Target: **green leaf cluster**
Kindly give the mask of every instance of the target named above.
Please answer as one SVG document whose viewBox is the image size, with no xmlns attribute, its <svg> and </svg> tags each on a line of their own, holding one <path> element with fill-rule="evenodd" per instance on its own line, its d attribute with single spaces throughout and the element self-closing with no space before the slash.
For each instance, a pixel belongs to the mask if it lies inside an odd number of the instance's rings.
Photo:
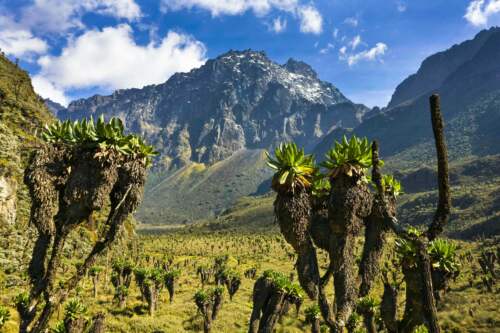
<svg viewBox="0 0 500 333">
<path fill-rule="evenodd" d="M 459 264 L 456 252 L 457 248 L 456 244 L 451 241 L 439 238 L 434 240 L 430 243 L 428 251 L 433 267 L 444 271 L 449 273 L 453 273 L 458 272 L 459 268 Z"/>
<path fill-rule="evenodd" d="M 202 305 L 207 303 L 208 302 L 213 302 L 214 298 L 216 295 L 220 295 L 224 293 L 224 288 L 222 287 L 212 287 L 214 288 L 206 289 L 202 289 L 197 291 L 194 296 L 195 303 L 198 305 Z"/>
<path fill-rule="evenodd" d="M 401 183 L 393 176 L 391 175 L 383 175 L 381 182 L 384 190 L 395 197 L 399 196 L 399 195 L 404 193 L 403 190 Z"/>
<path fill-rule="evenodd" d="M 275 287 L 284 292 L 289 296 L 300 299 L 303 299 L 304 295 L 304 291 L 299 284 L 292 283 L 288 277 L 285 274 L 271 270 L 267 270 L 262 274 L 265 278 L 270 280 Z"/>
<path fill-rule="evenodd" d="M 274 186 L 282 186 L 293 191 L 297 187 L 308 188 L 312 186 L 313 177 L 316 172 L 313 156 L 305 154 L 304 149 L 299 149 L 295 143 L 281 143 L 275 150 L 275 158 L 271 157 L 267 151 L 266 153 L 268 166 L 276 171 L 275 175 L 273 179 Z"/>
<path fill-rule="evenodd" d="M 366 137 L 361 139 L 353 135 L 349 141 L 344 135 L 341 142 L 336 141 L 333 148 L 328 151 L 325 155 L 326 159 L 322 164 L 322 166 L 329 170 L 331 177 L 335 177 L 340 173 L 344 173 L 350 176 L 357 174 L 362 174 L 365 169 L 372 166 L 372 148 L 370 143 Z"/>
<path fill-rule="evenodd" d="M 319 306 L 317 304 L 313 304 L 315 305 L 310 306 L 305 309 L 305 314 L 306 322 L 308 323 L 312 323 L 316 320 L 320 318 L 320 314 L 321 315 Z"/>
<path fill-rule="evenodd" d="M 95 148 L 97 147 L 102 150 L 113 149 L 122 154 L 139 158 L 143 158 L 147 165 L 151 164 L 151 159 L 158 154 L 151 145 L 147 145 L 141 137 L 133 134 L 125 135 L 122 121 L 118 118 L 111 118 L 107 124 L 101 114 L 96 123 L 92 118 L 72 122 L 68 120 L 66 121 L 58 121 L 46 126 L 42 133 L 42 138 L 49 143 L 62 143 L 72 145 L 80 145 Z"/>
<path fill-rule="evenodd" d="M 86 314 L 87 310 L 86 306 L 77 299 L 75 298 L 69 300 L 65 307 L 65 320 L 73 320 L 77 319 Z"/>
</svg>

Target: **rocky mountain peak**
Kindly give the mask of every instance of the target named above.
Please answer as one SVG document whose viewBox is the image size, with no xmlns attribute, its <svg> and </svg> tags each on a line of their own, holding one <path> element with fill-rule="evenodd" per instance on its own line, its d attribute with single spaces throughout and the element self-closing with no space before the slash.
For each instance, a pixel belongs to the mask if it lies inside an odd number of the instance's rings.
<svg viewBox="0 0 500 333">
<path fill-rule="evenodd" d="M 312 148 L 321 137 L 338 127 L 352 127 L 358 124 L 366 108 L 351 102 L 332 84 L 319 80 L 311 67 L 303 62 L 291 59 L 283 66 L 269 59 L 264 52 L 250 50 L 236 51 L 232 50 L 206 62 L 203 66 L 186 73 L 176 73 L 165 83 L 137 89 L 120 90 L 109 96 L 97 96 L 72 102 L 65 111 L 57 111 L 61 119 L 86 117 L 90 115 L 122 118 L 128 130 L 145 135 L 162 154 L 158 164 L 167 167 L 184 165 L 191 161 L 211 164 L 226 159 L 240 149 L 268 149 L 285 140 L 295 140 L 298 144 Z"/>
<path fill-rule="evenodd" d="M 304 62 L 296 60 L 292 58 L 291 58 L 284 64 L 284 68 L 285 68 L 289 71 L 296 74 L 300 74 L 305 76 L 309 76 L 315 78 L 317 78 L 317 74 L 310 65 L 309 65 Z"/>
</svg>

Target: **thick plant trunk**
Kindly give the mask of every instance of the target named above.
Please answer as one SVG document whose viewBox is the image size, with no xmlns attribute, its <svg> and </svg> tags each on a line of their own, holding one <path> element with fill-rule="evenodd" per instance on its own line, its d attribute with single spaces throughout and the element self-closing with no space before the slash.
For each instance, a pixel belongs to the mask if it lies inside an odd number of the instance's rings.
<svg viewBox="0 0 500 333">
<path fill-rule="evenodd" d="M 304 290 L 311 299 L 317 299 L 319 279 L 319 270 L 317 264 L 316 251 L 312 242 L 309 232 L 311 216 L 311 207 L 310 194 L 305 190 L 300 188 L 296 188 L 295 192 L 278 193 L 274 205 L 275 215 L 279 223 L 281 232 L 286 240 L 294 249 L 298 255 L 297 264 L 297 271 L 300 284 Z"/>
<path fill-rule="evenodd" d="M 280 291 L 274 291 L 268 300 L 267 305 L 264 309 L 259 325 L 258 333 L 273 333 L 276 324 L 281 316 L 282 310 L 285 300 L 285 294 Z"/>
<path fill-rule="evenodd" d="M 268 301 L 271 290 L 270 284 L 265 277 L 261 277 L 257 279 L 254 285 L 252 298 L 253 300 L 253 306 L 249 326 L 249 333 L 258 333 L 259 326 L 261 314 Z"/>
<path fill-rule="evenodd" d="M 355 253 L 356 237 L 359 233 L 362 225 L 362 220 L 370 214 L 372 202 L 372 197 L 366 185 L 361 179 L 356 176 L 351 177 L 344 174 L 339 174 L 332 182 L 332 186 L 329 205 L 329 217 L 330 227 L 332 234 L 331 239 L 330 258 L 333 258 L 333 271 L 334 277 L 335 299 L 337 311 L 336 316 L 336 330 L 341 332 L 352 312 L 358 297 L 355 258 Z"/>
<path fill-rule="evenodd" d="M 380 263 L 387 232 L 390 230 L 385 221 L 385 209 L 389 209 L 391 216 L 395 216 L 396 212 L 396 207 L 395 197 L 390 197 L 387 203 L 387 207 L 383 206 L 379 198 L 375 198 L 371 214 L 365 219 L 365 239 L 359 273 L 361 277 L 360 298 L 368 295 L 379 273 L 380 267 Z"/>
<path fill-rule="evenodd" d="M 105 315 L 102 313 L 98 313 L 98 314 L 94 316 L 92 320 L 93 322 L 91 327 L 89 331 L 89 333 L 105 333 L 105 325 L 104 321 L 105 319 Z"/>
<path fill-rule="evenodd" d="M 380 307 L 380 311 L 382 319 L 386 328 L 389 333 L 398 333 L 397 309 L 398 293 L 398 289 L 390 283 L 388 281 L 384 281 L 384 290 Z"/>
</svg>

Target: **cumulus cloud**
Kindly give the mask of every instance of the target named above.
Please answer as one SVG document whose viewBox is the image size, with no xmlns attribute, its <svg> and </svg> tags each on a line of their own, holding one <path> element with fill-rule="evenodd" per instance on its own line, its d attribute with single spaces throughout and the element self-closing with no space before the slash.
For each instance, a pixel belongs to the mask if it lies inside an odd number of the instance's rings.
<svg viewBox="0 0 500 333">
<path fill-rule="evenodd" d="M 347 62 L 349 66 L 355 65 L 357 63 L 361 61 L 370 61 L 379 60 L 386 52 L 388 48 L 388 46 L 384 43 L 380 43 L 379 41 L 373 48 L 366 50 L 362 51 L 358 53 L 347 56 Z"/>
<path fill-rule="evenodd" d="M 45 53 L 48 48 L 47 43 L 43 40 L 34 36 L 29 30 L 24 29 L 19 26 L 9 18 L 5 16 L 0 16 L 0 49 L 7 54 L 15 56 L 28 58 L 33 55 Z"/>
<path fill-rule="evenodd" d="M 212 16 L 216 17 L 224 15 L 240 15 L 248 11 L 252 11 L 256 16 L 263 16 L 270 13 L 271 10 L 276 10 L 286 12 L 298 18 L 300 22 L 300 28 L 301 32 L 306 33 L 318 34 L 322 32 L 323 18 L 317 9 L 311 5 L 301 5 L 299 0 L 161 0 L 160 5 L 161 12 L 176 11 L 186 9 L 190 10 L 194 8 L 205 10 L 210 12 Z M 282 28 L 281 22 L 276 21 L 272 22 L 278 24 L 278 28 Z M 276 32 L 276 29 L 270 29 Z"/>
<path fill-rule="evenodd" d="M 120 19 L 124 19 L 132 21 L 141 17 L 141 9 L 134 0 L 85 0 L 79 1 L 57 0 L 35 0 L 32 4 L 22 9 L 20 24 L 25 27 L 51 33 L 61 33 L 74 28 L 80 29 L 85 28 L 81 17 L 87 12 L 91 12 Z"/>
<path fill-rule="evenodd" d="M 500 13 L 500 0 L 474 0 L 470 2 L 467 8 L 466 13 L 464 16 L 465 19 L 475 26 L 483 26 L 487 25 L 490 18 L 491 17 Z"/>
<path fill-rule="evenodd" d="M 321 15 L 315 7 L 309 6 L 306 6 L 299 8 L 298 13 L 300 20 L 300 31 L 304 33 L 320 34 L 322 31 L 323 19 Z"/>
<path fill-rule="evenodd" d="M 75 89 L 98 87 L 102 89 L 117 89 L 137 87 L 165 82 L 175 72 L 185 72 L 200 66 L 205 62 L 206 50 L 202 43 L 185 34 L 170 31 L 161 41 L 143 46 L 135 44 L 131 27 L 125 23 L 119 26 L 105 28 L 101 30 L 90 30 L 75 39 L 70 40 L 59 56 L 43 56 L 37 61 L 41 68 L 34 81 L 35 88 L 39 94 L 46 98 L 51 98 L 58 102 L 66 103 L 65 96 L 61 96 L 59 92 Z"/>
<path fill-rule="evenodd" d="M 39 75 L 37 75 L 32 78 L 32 83 L 35 91 L 41 96 L 45 98 L 49 98 L 53 101 L 58 103 L 64 106 L 68 106 L 69 100 L 62 89 L 57 87 L 51 82 L 47 79 Z"/>
</svg>

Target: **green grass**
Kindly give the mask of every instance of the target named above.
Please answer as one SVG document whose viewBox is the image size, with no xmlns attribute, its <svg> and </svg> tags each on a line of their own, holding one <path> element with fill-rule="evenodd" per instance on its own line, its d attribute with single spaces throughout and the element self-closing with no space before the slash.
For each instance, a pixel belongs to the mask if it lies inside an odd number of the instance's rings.
<svg viewBox="0 0 500 333">
<path fill-rule="evenodd" d="M 193 298 L 196 291 L 203 287 L 195 271 L 199 265 L 212 265 L 215 257 L 228 254 L 228 266 L 242 276 L 242 285 L 231 302 L 227 294 L 220 315 L 214 323 L 213 332 L 246 332 L 252 306 L 251 297 L 254 280 L 244 277 L 244 271 L 255 266 L 259 277 L 267 268 L 281 272 L 288 276 L 293 270 L 294 259 L 289 256 L 293 251 L 280 234 L 272 232 L 263 234 L 223 232 L 200 233 L 184 229 L 180 231 L 144 235 L 140 230 L 139 235 L 130 242 L 126 242 L 115 246 L 107 258 L 102 258 L 99 264 L 105 268 L 102 274 L 97 300 L 92 297 L 92 284 L 90 278 L 86 278 L 81 282 L 77 292 L 71 295 L 76 296 L 89 308 L 89 316 L 100 311 L 106 312 L 107 332 L 202 332 L 202 318 L 197 312 Z M 500 328 L 500 316 L 497 310 L 500 303 L 498 296 L 498 285 L 495 293 L 487 293 L 480 281 L 480 274 L 473 278 L 473 287 L 468 287 L 473 271 L 478 271 L 479 267 L 476 259 L 479 243 L 459 242 L 459 256 L 471 250 L 475 257 L 472 263 L 461 256 L 461 274 L 457 280 L 451 283 L 451 289 L 444 297 L 443 303 L 439 305 L 439 315 L 442 325 L 446 332 L 494 332 Z M 153 318 L 148 315 L 135 282 L 132 283 L 130 295 L 125 309 L 118 309 L 112 300 L 113 290 L 110 282 L 112 258 L 123 255 L 132 258 L 146 256 L 161 259 L 167 255 L 174 258 L 174 266 L 178 267 L 181 271 L 173 304 L 168 304 L 168 292 L 163 288 L 157 312 Z M 309 330 L 305 322 L 305 309 L 313 304 L 307 299 L 297 317 L 293 309 L 277 327 L 277 332 L 301 332 Z M 25 287 L 25 282 L 15 287 L 6 287 L 5 281 L 18 274 L 19 270 L 15 270 L 9 274 L 3 274 L 0 304 L 12 305 L 11 300 L 14 295 Z M 5 333 L 16 332 L 17 313 L 10 307 L 12 316 L 6 326 Z M 321 250 L 319 256 L 321 270 L 325 270 L 327 262 L 327 254 Z M 378 280 L 373 295 L 376 300 L 380 300 L 382 283 Z M 52 325 L 63 316 L 63 306 L 54 319 Z M 75 258 L 65 258 L 67 264 L 78 262 L 78 254 Z M 403 304 L 404 290 L 400 294 L 400 303 Z M 357 245 L 358 254 L 361 249 L 361 238 Z M 330 284 L 329 293 L 331 298 L 332 288 Z M 74 245 L 70 244 L 67 248 L 71 249 Z"/>
</svg>

